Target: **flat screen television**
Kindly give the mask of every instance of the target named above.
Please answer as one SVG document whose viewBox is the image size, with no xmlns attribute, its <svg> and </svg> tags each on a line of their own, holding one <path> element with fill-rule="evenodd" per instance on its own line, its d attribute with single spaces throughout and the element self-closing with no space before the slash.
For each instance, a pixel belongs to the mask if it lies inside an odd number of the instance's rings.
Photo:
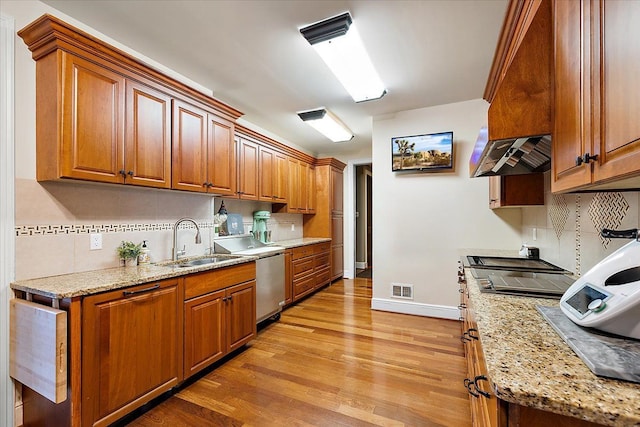
<svg viewBox="0 0 640 427">
<path fill-rule="evenodd" d="M 403 171 L 433 171 L 447 169 L 453 169 L 453 131 L 436 133 L 397 137 L 391 138 L 392 152 L 392 171 L 396 172 Z"/>
</svg>

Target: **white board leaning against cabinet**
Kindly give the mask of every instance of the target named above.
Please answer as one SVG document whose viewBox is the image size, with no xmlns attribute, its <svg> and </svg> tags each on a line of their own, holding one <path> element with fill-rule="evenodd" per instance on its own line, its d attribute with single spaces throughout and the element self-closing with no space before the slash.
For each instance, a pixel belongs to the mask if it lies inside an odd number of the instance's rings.
<svg viewBox="0 0 640 427">
<path fill-rule="evenodd" d="M 10 376 L 55 403 L 63 402 L 67 397 L 67 313 L 61 310 L 28 301 L 13 298 L 10 302 Z"/>
</svg>

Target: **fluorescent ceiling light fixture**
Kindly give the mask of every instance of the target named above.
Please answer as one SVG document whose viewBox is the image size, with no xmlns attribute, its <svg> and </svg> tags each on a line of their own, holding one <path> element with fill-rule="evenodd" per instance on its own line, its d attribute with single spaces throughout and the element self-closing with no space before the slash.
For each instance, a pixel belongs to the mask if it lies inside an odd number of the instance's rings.
<svg viewBox="0 0 640 427">
<path fill-rule="evenodd" d="M 321 57 L 354 100 L 356 102 L 378 99 L 386 94 L 386 90 L 370 59 L 349 13 L 347 12 L 340 15 L 300 29 L 301 33 Z"/>
<path fill-rule="evenodd" d="M 353 133 L 333 114 L 329 111 L 323 108 L 319 109 L 313 110 L 298 113 L 299 117 L 308 124 L 334 142 L 345 142 L 351 140 L 353 137 Z"/>
</svg>

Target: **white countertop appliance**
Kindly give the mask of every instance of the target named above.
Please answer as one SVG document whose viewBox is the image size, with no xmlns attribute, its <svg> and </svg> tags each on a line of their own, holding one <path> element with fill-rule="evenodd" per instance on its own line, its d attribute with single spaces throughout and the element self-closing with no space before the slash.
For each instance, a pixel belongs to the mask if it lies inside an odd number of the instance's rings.
<svg viewBox="0 0 640 427">
<path fill-rule="evenodd" d="M 640 237 L 637 229 L 618 231 L 603 229 L 602 236 L 610 238 L 632 238 L 633 240 L 604 259 L 583 275 L 565 292 L 560 301 L 560 306 L 565 315 L 575 323 L 579 325 L 622 336 L 640 340 Z"/>
</svg>

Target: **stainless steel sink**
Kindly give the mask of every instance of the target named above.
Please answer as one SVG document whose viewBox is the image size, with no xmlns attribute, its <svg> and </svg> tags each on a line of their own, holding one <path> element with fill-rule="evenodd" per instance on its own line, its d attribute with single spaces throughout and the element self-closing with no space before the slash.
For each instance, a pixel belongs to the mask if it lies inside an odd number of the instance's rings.
<svg viewBox="0 0 640 427">
<path fill-rule="evenodd" d="M 237 256 L 231 256 L 225 255 L 227 256 L 216 256 L 196 259 L 190 260 L 180 260 L 170 263 L 170 265 L 177 267 L 183 268 L 199 266 L 212 264 L 227 261 L 231 259 L 238 258 Z"/>
</svg>

